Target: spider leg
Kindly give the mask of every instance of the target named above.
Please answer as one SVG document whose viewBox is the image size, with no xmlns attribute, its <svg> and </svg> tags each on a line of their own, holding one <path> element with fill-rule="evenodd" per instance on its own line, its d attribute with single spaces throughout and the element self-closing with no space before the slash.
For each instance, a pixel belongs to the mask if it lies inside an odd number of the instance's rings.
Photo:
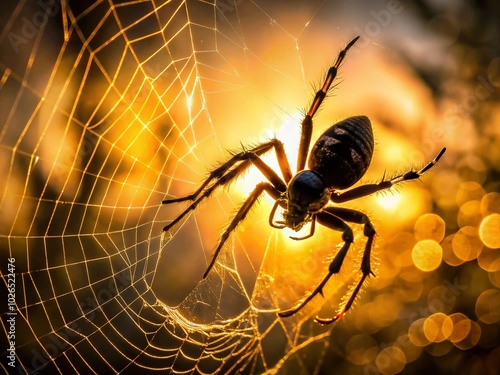
<svg viewBox="0 0 500 375">
<path fill-rule="evenodd" d="M 348 51 L 360 37 L 358 36 L 350 42 L 347 45 L 344 49 L 339 52 L 337 59 L 332 67 L 329 69 L 323 85 L 320 90 L 316 93 L 313 101 L 301 124 L 301 136 L 298 154 L 297 169 L 297 173 L 305 168 L 306 160 L 309 152 L 309 148 L 311 140 L 313 123 L 312 119 L 316 113 L 326 96 L 331 85 L 337 74 L 337 72 Z"/>
<path fill-rule="evenodd" d="M 344 192 L 343 193 L 333 192 L 331 196 L 331 202 L 339 203 L 351 200 L 372 194 L 382 190 L 387 189 L 398 183 L 420 178 L 420 176 L 434 166 L 442 156 L 446 150 L 444 147 L 433 160 L 425 165 L 424 167 L 417 171 L 412 170 L 386 181 L 382 181 L 377 184 L 366 184 Z"/>
<path fill-rule="evenodd" d="M 376 232 L 370 220 L 366 214 L 355 210 L 337 207 L 329 207 L 324 210 L 346 221 L 364 225 L 364 234 L 367 238 L 367 239 L 361 263 L 361 268 L 362 276 L 347 302 L 336 316 L 332 318 L 324 318 L 316 317 L 316 321 L 321 324 L 330 324 L 343 317 L 352 305 L 365 280 L 370 274 L 375 276 L 371 269 L 371 251 L 374 237 Z"/>
<path fill-rule="evenodd" d="M 202 194 L 197 196 L 193 202 L 176 218 L 170 223 L 163 228 L 164 232 L 168 231 L 186 215 L 197 207 L 204 199 L 209 197 L 216 188 L 228 184 L 236 178 L 251 165 L 255 165 L 272 184 L 277 191 L 284 192 L 286 189 L 286 185 L 273 169 L 263 162 L 258 155 L 252 152 L 241 153 L 242 162 L 225 174 L 218 178 L 216 182 L 204 190 Z"/>
<path fill-rule="evenodd" d="M 217 168 L 210 172 L 210 174 L 195 192 L 184 197 L 163 200 L 161 204 L 167 204 L 181 202 L 189 200 L 195 200 L 207 187 L 211 182 L 215 180 L 214 185 L 220 179 L 236 164 L 240 162 L 246 166 L 241 171 L 247 168 L 252 164 L 249 160 L 249 154 L 261 155 L 274 148 L 276 153 L 279 166 L 286 183 L 292 178 L 292 174 L 286 154 L 284 150 L 283 143 L 277 139 L 271 139 L 271 140 L 260 144 L 249 150 L 244 150 L 241 152 L 232 156 L 229 160 L 224 163 Z"/>
<path fill-rule="evenodd" d="M 246 216 L 261 194 L 265 191 L 276 200 L 280 197 L 282 192 L 270 183 L 266 182 L 258 183 L 255 188 L 242 205 L 222 235 L 212 257 L 211 261 L 208 266 L 203 276 L 204 279 L 213 267 L 220 252 L 224 244 L 227 240 L 232 232 Z"/>
<path fill-rule="evenodd" d="M 287 317 L 296 313 L 301 309 L 312 299 L 318 294 L 322 295 L 322 291 L 325 285 L 333 274 L 335 274 L 339 272 L 345 257 L 354 239 L 352 230 L 344 221 L 330 212 L 326 210 L 316 213 L 316 218 L 319 223 L 331 229 L 343 232 L 342 238 L 345 242 L 330 264 L 328 273 L 321 282 L 300 304 L 293 308 L 279 312 L 278 315 L 281 317 Z"/>
</svg>

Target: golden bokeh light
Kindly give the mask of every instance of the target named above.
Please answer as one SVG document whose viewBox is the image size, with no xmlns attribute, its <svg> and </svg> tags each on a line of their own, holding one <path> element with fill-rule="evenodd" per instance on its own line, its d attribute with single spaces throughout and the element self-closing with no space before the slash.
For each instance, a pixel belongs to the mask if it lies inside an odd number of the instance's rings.
<svg viewBox="0 0 500 375">
<path fill-rule="evenodd" d="M 453 209 L 457 206 L 456 200 L 456 196 L 460 182 L 461 182 L 460 178 L 457 173 L 453 171 L 444 169 L 446 170 L 439 170 L 435 172 L 432 181 L 432 186 L 433 192 L 435 196 L 436 201 L 439 207 L 446 209 Z"/>
<path fill-rule="evenodd" d="M 500 214 L 493 213 L 487 216 L 483 219 L 480 225 L 479 230 L 479 235 L 484 244 L 489 247 L 495 249 L 500 248 Z"/>
<path fill-rule="evenodd" d="M 425 319 L 423 327 L 424 333 L 427 339 L 431 342 L 441 342 L 448 338 L 452 331 L 453 324 L 447 315 L 442 313 L 435 313 Z"/>
<path fill-rule="evenodd" d="M 435 270 L 440 265 L 442 260 L 443 252 L 441 245 L 437 242 L 433 240 L 421 240 L 414 245 L 412 252 L 412 259 L 416 267 L 421 270 L 427 272 Z"/>
<path fill-rule="evenodd" d="M 449 318 L 452 323 L 452 330 L 449 335 L 448 339 L 452 342 L 459 342 L 465 339 L 469 333 L 471 326 L 471 322 L 468 317 L 461 313 L 454 313 L 449 316 Z"/>
<path fill-rule="evenodd" d="M 420 347 L 423 347 L 429 344 L 430 342 L 426 335 L 424 331 L 424 325 L 426 318 L 421 318 L 412 322 L 408 330 L 408 335 L 411 342 L 413 344 Z"/>
<path fill-rule="evenodd" d="M 485 192 L 484 188 L 478 183 L 473 181 L 468 181 L 460 184 L 458 190 L 456 194 L 456 205 L 460 206 L 469 201 L 474 200 L 481 200 Z"/>
<path fill-rule="evenodd" d="M 480 209 L 480 200 L 472 200 L 464 203 L 460 206 L 459 212 L 457 216 L 457 221 L 460 227 L 469 226 L 477 226 L 481 221 L 482 217 Z"/>
<path fill-rule="evenodd" d="M 481 328 L 479 324 L 474 321 L 470 320 L 469 319 L 470 324 L 470 328 L 465 337 L 461 340 L 456 341 L 454 342 L 455 346 L 463 350 L 467 350 L 472 348 L 477 345 L 481 336 Z"/>
<path fill-rule="evenodd" d="M 488 289 L 481 293 L 481 294 L 476 301 L 475 312 L 478 319 L 485 323 L 490 324 L 496 323 L 500 321 L 500 291 L 497 289 Z"/>
<path fill-rule="evenodd" d="M 411 324 L 408 331 L 408 337 L 410 342 L 417 347 L 423 347 L 426 351 L 434 356 L 443 356 L 451 351 L 453 345 L 462 350 L 467 350 L 477 345 L 481 337 L 481 328 L 479 324 L 471 320 L 462 313 L 454 313 L 449 315 L 439 312 L 426 317 L 418 319 Z M 498 306 L 491 306 L 487 307 L 498 310 Z M 498 319 L 498 313 L 495 312 L 497 316 L 493 319 Z M 486 314 L 489 318 L 490 320 L 492 315 Z"/>
<path fill-rule="evenodd" d="M 357 313 L 353 315 L 355 319 L 355 324 L 358 329 L 362 332 L 368 334 L 373 334 L 379 331 L 380 329 L 378 318 L 377 315 L 374 320 L 373 314 L 370 315 L 372 309 L 375 303 L 372 302 L 368 302 L 355 306 L 355 308 Z"/>
<path fill-rule="evenodd" d="M 425 352 L 426 352 L 434 357 L 440 357 L 444 356 L 450 352 L 454 347 L 453 344 L 448 341 L 444 341 L 437 343 L 433 343 L 430 345 L 424 348 Z"/>
<path fill-rule="evenodd" d="M 500 213 L 500 193 L 494 192 L 492 192 L 485 195 L 484 196 L 481 201 L 481 212 L 483 216 L 487 216 L 493 213 Z"/>
<path fill-rule="evenodd" d="M 493 249 L 488 247 L 484 247 L 479 255 L 477 259 L 479 265 L 482 269 L 486 271 L 493 272 L 500 270 L 500 258 L 498 255 L 498 249 Z"/>
<path fill-rule="evenodd" d="M 392 295 L 386 294 L 382 294 L 377 296 L 372 306 L 369 310 L 368 316 L 372 322 L 376 325 L 380 327 L 388 326 L 394 323 L 394 321 L 398 318 L 401 309 L 401 305 L 398 301 L 394 299 Z"/>
<path fill-rule="evenodd" d="M 377 343 L 370 335 L 364 334 L 359 334 L 350 338 L 345 347 L 346 355 L 347 359 L 353 363 L 360 365 L 364 365 L 372 361 L 376 356 L 378 352 L 378 347 Z"/>
<path fill-rule="evenodd" d="M 483 246 L 479 236 L 477 228 L 471 226 L 467 226 L 460 229 L 454 236 L 452 242 L 453 250 L 455 255 L 459 258 L 464 261 L 469 261 L 477 258 L 481 251 Z"/>
<path fill-rule="evenodd" d="M 400 232 L 391 237 L 387 242 L 384 247 L 384 253 L 387 253 L 387 257 L 391 262 L 388 267 L 391 268 L 393 263 L 396 267 L 398 272 L 400 267 L 405 267 L 409 266 L 413 264 L 411 257 L 411 252 L 416 242 L 414 235 L 408 232 Z"/>
<path fill-rule="evenodd" d="M 413 345 L 407 333 L 404 334 L 400 335 L 396 341 L 396 345 L 404 352 L 407 363 L 411 363 L 419 358 L 422 352 L 422 346 Z"/>
<path fill-rule="evenodd" d="M 499 270 L 493 271 L 488 273 L 488 277 L 493 286 L 500 288 L 500 268 Z"/>
<path fill-rule="evenodd" d="M 464 263 L 466 261 L 456 256 L 454 251 L 453 244 L 453 240 L 455 236 L 454 234 L 448 236 L 443 240 L 441 244 L 443 251 L 443 261 L 452 266 L 458 266 Z"/>
<path fill-rule="evenodd" d="M 430 309 L 435 312 L 446 313 L 446 314 L 452 312 L 455 306 L 456 299 L 454 298 L 454 294 L 450 291 L 449 286 L 445 284 L 440 285 L 436 286 L 429 291 L 427 295 L 427 303 Z"/>
<path fill-rule="evenodd" d="M 443 219 L 439 216 L 435 214 L 424 214 L 418 218 L 415 224 L 414 229 L 414 235 L 417 240 L 433 240 L 437 242 L 441 242 L 445 236 L 446 225 Z"/>
<path fill-rule="evenodd" d="M 408 270 L 404 270 L 400 275 L 403 286 L 397 289 L 396 290 L 395 294 L 402 303 L 407 303 L 411 302 L 416 301 L 421 298 L 424 290 L 423 283 L 419 280 L 407 280 L 410 278 L 407 276 L 413 276 L 412 279 L 414 279 L 415 272 L 412 272 Z"/>
<path fill-rule="evenodd" d="M 406 364 L 406 357 L 403 351 L 399 347 L 395 346 L 391 346 L 381 350 L 375 359 L 375 363 L 378 369 L 382 374 L 387 375 L 397 374 L 401 372 L 404 368 Z"/>
</svg>

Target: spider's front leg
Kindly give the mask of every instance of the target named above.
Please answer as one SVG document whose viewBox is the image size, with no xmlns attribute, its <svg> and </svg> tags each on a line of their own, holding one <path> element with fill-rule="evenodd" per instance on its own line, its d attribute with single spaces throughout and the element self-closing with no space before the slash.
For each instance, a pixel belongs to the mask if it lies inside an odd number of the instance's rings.
<svg viewBox="0 0 500 375">
<path fill-rule="evenodd" d="M 267 182 L 263 182 L 258 184 L 242 205 L 222 235 L 212 257 L 211 261 L 208 266 L 203 276 L 204 279 L 213 267 L 222 248 L 232 232 L 234 231 L 239 224 L 246 216 L 263 192 L 266 191 L 273 199 L 278 200 L 283 192 L 281 191 L 271 184 Z"/>
<path fill-rule="evenodd" d="M 257 184 L 255 188 L 245 201 L 222 235 L 216 248 L 213 256 L 203 276 L 205 278 L 213 267 L 223 246 L 231 234 L 245 217 L 261 195 L 265 191 L 279 203 L 283 194 L 286 190 L 286 183 L 278 176 L 276 172 L 263 161 L 256 153 L 250 152 L 244 152 L 237 155 L 243 161 L 231 169 L 232 165 L 225 164 L 219 168 L 219 171 L 223 170 L 228 172 L 221 176 L 209 187 L 204 190 L 202 194 L 197 197 L 181 214 L 162 230 L 167 231 L 183 218 L 187 213 L 195 209 L 200 202 L 211 195 L 216 188 L 225 185 L 237 177 L 251 165 L 255 165 L 267 179 L 270 182 L 264 182 Z M 287 165 L 282 165 L 283 161 L 278 155 L 278 161 L 282 167 L 282 172 L 288 165 L 288 161 L 284 152 L 282 156 L 285 160 Z M 277 144 L 282 145 L 280 141 L 274 140 L 273 144 Z M 201 187 L 205 187 L 210 182 L 205 182 Z M 286 172 L 284 175 L 288 177 Z"/>
<path fill-rule="evenodd" d="M 423 174 L 434 166 L 439 160 L 445 152 L 447 148 L 443 148 L 433 160 L 428 163 L 418 171 L 411 170 L 401 175 L 395 177 L 389 180 L 383 180 L 377 184 L 368 184 L 359 186 L 341 193 L 335 192 L 331 195 L 331 202 L 340 203 L 355 199 L 375 193 L 379 191 L 387 189 L 398 183 L 412 180 L 420 178 Z"/>
<path fill-rule="evenodd" d="M 284 150 L 283 143 L 277 139 L 272 139 L 256 146 L 249 150 L 243 150 L 243 151 L 233 155 L 232 157 L 217 168 L 211 171 L 209 175 L 196 191 L 189 195 L 183 197 L 163 200 L 161 204 L 168 204 L 186 201 L 189 200 L 194 200 L 199 197 L 202 192 L 207 188 L 212 181 L 215 181 L 213 185 L 221 185 L 219 182 L 228 172 L 235 165 L 240 162 L 237 174 L 233 173 L 233 178 L 240 174 L 251 165 L 252 154 L 260 156 L 274 148 L 276 153 L 277 158 L 280 169 L 285 180 L 287 182 L 291 179 L 292 173 Z"/>
<path fill-rule="evenodd" d="M 247 169 L 254 164 L 272 184 L 277 189 L 281 191 L 286 191 L 286 184 L 277 174 L 277 173 L 261 160 L 259 156 L 274 147 L 276 151 L 279 166 L 286 182 L 291 178 L 291 171 L 289 165 L 288 160 L 284 151 L 282 142 L 274 138 L 268 142 L 262 143 L 251 150 L 238 153 L 225 163 L 211 172 L 209 176 L 194 193 L 185 197 L 162 201 L 163 204 L 167 204 L 189 200 L 194 200 L 181 214 L 170 223 L 163 228 L 164 233 L 169 230 L 191 211 L 193 211 L 204 199 L 209 197 L 216 188 L 226 185 L 241 175 Z M 212 181 L 214 182 L 209 186 Z"/>
</svg>

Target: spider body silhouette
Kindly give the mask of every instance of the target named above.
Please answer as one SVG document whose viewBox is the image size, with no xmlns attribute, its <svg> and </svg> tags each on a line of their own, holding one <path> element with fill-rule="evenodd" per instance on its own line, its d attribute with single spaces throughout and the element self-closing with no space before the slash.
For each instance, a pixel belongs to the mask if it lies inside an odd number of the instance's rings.
<svg viewBox="0 0 500 375">
<path fill-rule="evenodd" d="M 205 278 L 212 268 L 225 242 L 264 192 L 268 193 L 275 201 L 270 213 L 269 222 L 270 226 L 280 229 L 287 227 L 298 232 L 305 224 L 310 223 L 310 232 L 304 237 L 290 237 L 296 240 L 303 240 L 314 235 L 316 222 L 333 230 L 342 232 L 343 245 L 332 260 L 327 274 L 318 286 L 301 302 L 293 308 L 279 312 L 279 316 L 287 317 L 296 313 L 318 294 L 322 294 L 323 288 L 332 275 L 339 272 L 345 257 L 354 239 L 353 232 L 347 222 L 364 226 L 364 234 L 367 238 L 361 262 L 361 277 L 346 303 L 338 314 L 332 318 L 324 318 L 316 317 L 316 321 L 322 324 L 332 323 L 340 318 L 348 311 L 367 277 L 372 273 L 370 263 L 372 246 L 376 231 L 367 215 L 358 211 L 333 205 L 369 195 L 388 188 L 400 182 L 417 179 L 438 162 L 446 150 L 444 147 L 433 160 L 417 171 L 412 170 L 388 180 L 383 180 L 376 184 L 365 184 L 349 190 L 366 172 L 370 164 L 374 147 L 374 141 L 370 119 L 365 116 L 350 117 L 335 124 L 326 130 L 314 144 L 309 153 L 313 124 L 313 118 L 326 96 L 341 64 L 349 50 L 360 37 L 356 37 L 340 52 L 333 66 L 329 69 L 322 87 L 315 95 L 312 103 L 301 124 L 301 136 L 297 164 L 297 173 L 293 176 L 282 142 L 277 139 L 273 139 L 236 154 L 211 172 L 208 177 L 195 192 L 185 197 L 163 200 L 163 205 L 185 201 L 193 201 L 181 214 L 162 230 L 168 231 L 186 215 L 212 194 L 215 189 L 226 185 L 238 177 L 252 165 L 258 168 L 267 180 L 258 184 L 242 205 L 221 236 L 212 258 L 203 276 Z M 262 160 L 259 156 L 271 150 L 275 151 L 282 177 Z M 274 220 L 279 205 L 283 210 L 283 220 Z M 304 169 L 307 161 L 308 169 Z"/>
</svg>

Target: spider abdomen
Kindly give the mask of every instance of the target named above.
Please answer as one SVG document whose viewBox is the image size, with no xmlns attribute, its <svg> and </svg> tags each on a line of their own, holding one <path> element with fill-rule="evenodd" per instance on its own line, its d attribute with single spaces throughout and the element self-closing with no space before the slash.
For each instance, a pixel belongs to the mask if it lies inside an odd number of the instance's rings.
<svg viewBox="0 0 500 375">
<path fill-rule="evenodd" d="M 314 145 L 309 156 L 308 167 L 321 175 L 326 185 L 331 188 L 336 189 L 344 189 L 350 187 L 360 179 L 366 172 L 370 164 L 373 153 L 374 145 L 374 141 L 371 124 L 370 120 L 365 116 L 355 116 L 346 119 L 335 124 L 325 131 L 318 139 Z"/>
</svg>

